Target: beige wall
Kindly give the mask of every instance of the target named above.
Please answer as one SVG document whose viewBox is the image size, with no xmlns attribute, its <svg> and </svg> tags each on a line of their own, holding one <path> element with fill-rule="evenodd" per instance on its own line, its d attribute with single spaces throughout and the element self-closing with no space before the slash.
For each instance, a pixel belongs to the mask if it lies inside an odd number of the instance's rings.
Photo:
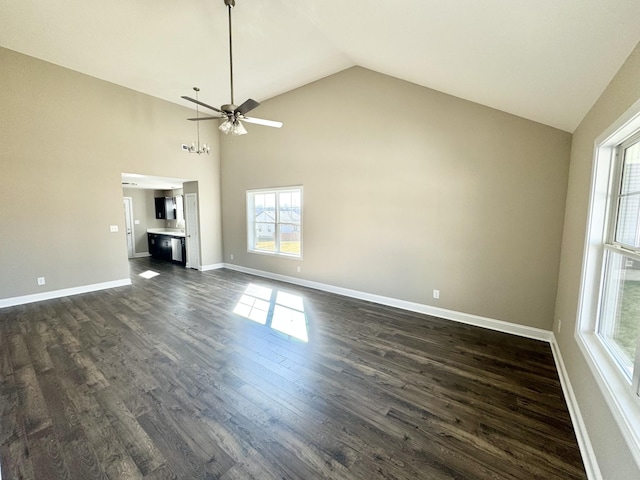
<svg viewBox="0 0 640 480">
<path fill-rule="evenodd" d="M 139 221 L 139 224 L 134 224 L 135 253 L 138 255 L 148 253 L 147 229 L 152 228 L 162 228 L 166 226 L 166 220 L 159 220 L 155 218 L 155 203 L 154 198 L 157 194 L 154 190 L 130 188 L 123 188 L 123 197 L 131 197 L 132 201 L 133 213 L 134 221 Z"/>
<path fill-rule="evenodd" d="M 0 299 L 125 279 L 129 276 L 123 215 L 121 173 L 126 172 L 195 180 L 206 194 L 200 198 L 202 244 L 203 265 L 221 262 L 219 150 L 215 125 L 203 126 L 204 142 L 215 145 L 210 156 L 189 155 L 180 150 L 180 145 L 194 139 L 195 125 L 184 120 L 193 114 L 191 110 L 4 49 L 0 48 L 0 167 L 3 183 L 0 200 L 0 267 Z M 37 286 L 36 277 L 46 276 L 46 286 Z M 109 233 L 109 225 L 119 225 L 119 233 Z M 176 91 L 176 99 L 192 87 L 186 85 L 183 91 Z"/>
<path fill-rule="evenodd" d="M 605 479 L 640 479 L 640 470 L 634 462 L 626 445 L 574 338 L 576 327 L 577 312 L 586 231 L 595 140 L 603 133 L 629 108 L 640 99 L 640 44 L 630 56 L 575 132 L 572 146 L 570 170 L 556 311 L 556 332 L 558 320 L 562 320 L 562 329 L 556 336 L 584 419 Z"/>
<path fill-rule="evenodd" d="M 571 138 L 571 134 L 368 70 L 355 67 L 272 99 L 253 112 L 254 116 L 284 121 L 284 127 L 279 130 L 247 124 L 250 134 L 240 137 L 225 136 L 221 140 L 224 259 L 238 265 L 457 311 L 544 329 L 552 329 Z M 304 185 L 304 259 L 300 261 L 246 253 L 245 190 L 290 185 Z M 433 289 L 440 289 L 441 300 L 432 299 Z"/>
</svg>

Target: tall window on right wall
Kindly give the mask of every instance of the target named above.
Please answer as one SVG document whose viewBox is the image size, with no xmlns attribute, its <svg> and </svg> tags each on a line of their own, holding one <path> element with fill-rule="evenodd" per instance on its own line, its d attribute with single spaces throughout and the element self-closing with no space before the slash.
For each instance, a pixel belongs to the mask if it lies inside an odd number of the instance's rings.
<svg viewBox="0 0 640 480">
<path fill-rule="evenodd" d="M 617 146 L 609 198 L 609 227 L 605 235 L 601 300 L 597 325 L 597 333 L 623 374 L 632 385 L 633 393 L 637 395 L 640 376 L 640 187 L 640 133 Z"/>
<path fill-rule="evenodd" d="M 640 399 L 639 390 L 640 366 L 640 106 L 640 99 L 595 140 L 593 170 L 578 315 L 574 337 L 620 430 L 629 446 L 636 463 L 640 466 Z M 562 319 L 558 319 L 558 328 Z"/>
</svg>

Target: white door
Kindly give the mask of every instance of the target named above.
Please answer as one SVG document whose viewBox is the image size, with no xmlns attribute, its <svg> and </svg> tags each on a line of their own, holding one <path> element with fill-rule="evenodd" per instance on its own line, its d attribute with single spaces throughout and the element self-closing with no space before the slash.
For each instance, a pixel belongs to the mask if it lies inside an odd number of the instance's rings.
<svg viewBox="0 0 640 480">
<path fill-rule="evenodd" d="M 199 231 L 197 194 L 193 193 L 189 193 L 184 196 L 185 222 L 185 233 L 186 263 L 186 268 L 200 269 Z"/>
<path fill-rule="evenodd" d="M 134 228 L 132 202 L 132 197 L 123 197 L 124 208 L 125 214 L 125 220 L 126 238 L 127 244 L 128 258 L 132 258 L 135 257 L 134 232 Z"/>
</svg>

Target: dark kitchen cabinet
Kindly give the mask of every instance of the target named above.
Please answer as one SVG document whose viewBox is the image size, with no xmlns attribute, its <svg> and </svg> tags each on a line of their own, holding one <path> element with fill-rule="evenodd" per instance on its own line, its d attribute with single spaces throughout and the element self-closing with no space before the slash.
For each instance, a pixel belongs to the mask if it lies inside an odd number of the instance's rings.
<svg viewBox="0 0 640 480">
<path fill-rule="evenodd" d="M 164 260 L 171 261 L 172 259 L 172 252 L 171 237 L 164 235 L 160 235 L 160 258 Z"/>
<path fill-rule="evenodd" d="M 157 257 L 158 255 L 158 250 L 157 235 L 149 233 L 147 234 L 148 238 L 148 248 L 149 254 L 153 257 Z"/>
<path fill-rule="evenodd" d="M 155 209 L 156 219 L 166 219 L 166 207 L 165 198 L 163 197 L 156 197 L 155 200 Z"/>
<path fill-rule="evenodd" d="M 148 246 L 150 255 L 154 258 L 180 264 L 185 266 L 186 260 L 186 256 L 185 239 L 182 237 L 175 237 L 168 235 L 148 233 Z M 174 253 L 174 247 L 176 250 Z"/>
<path fill-rule="evenodd" d="M 175 220 L 176 218 L 176 204 L 175 197 L 155 197 L 155 207 L 156 219 Z"/>
<path fill-rule="evenodd" d="M 148 236 L 148 240 L 149 252 L 152 257 L 165 260 L 171 260 L 170 241 L 169 239 L 168 243 L 165 237 L 170 238 L 164 235 L 150 233 Z M 167 249 L 167 242 L 169 245 L 169 249 Z"/>
</svg>

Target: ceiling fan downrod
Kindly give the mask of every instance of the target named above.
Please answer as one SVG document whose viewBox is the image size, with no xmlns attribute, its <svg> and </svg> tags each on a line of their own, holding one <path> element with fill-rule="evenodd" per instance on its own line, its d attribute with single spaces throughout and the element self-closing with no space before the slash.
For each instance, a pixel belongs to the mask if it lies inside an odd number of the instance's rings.
<svg viewBox="0 0 640 480">
<path fill-rule="evenodd" d="M 240 121 L 271 127 L 278 128 L 282 128 L 282 122 L 269 120 L 246 116 L 247 113 L 258 107 L 260 103 L 250 98 L 239 106 L 235 106 L 234 91 L 233 60 L 232 35 L 232 27 L 231 10 L 235 5 L 235 0 L 223 0 L 228 9 L 229 45 L 230 75 L 230 81 L 231 103 L 223 105 L 219 108 L 207 104 L 198 100 L 197 89 L 195 99 L 187 96 L 182 96 L 183 99 L 209 109 L 221 115 L 215 116 L 200 117 L 198 108 L 196 108 L 196 118 L 190 118 L 187 120 L 199 122 L 201 120 L 216 120 L 220 119 L 224 120 L 218 128 L 225 134 L 230 133 L 234 135 L 243 135 L 248 133 Z"/>
<path fill-rule="evenodd" d="M 235 108 L 234 93 L 233 64 L 232 43 L 232 17 L 231 10 L 235 5 L 235 0 L 224 0 L 225 5 L 228 7 L 228 22 L 229 44 L 230 72 L 230 80 L 231 102 L 231 108 L 228 109 L 232 112 Z"/>
</svg>

